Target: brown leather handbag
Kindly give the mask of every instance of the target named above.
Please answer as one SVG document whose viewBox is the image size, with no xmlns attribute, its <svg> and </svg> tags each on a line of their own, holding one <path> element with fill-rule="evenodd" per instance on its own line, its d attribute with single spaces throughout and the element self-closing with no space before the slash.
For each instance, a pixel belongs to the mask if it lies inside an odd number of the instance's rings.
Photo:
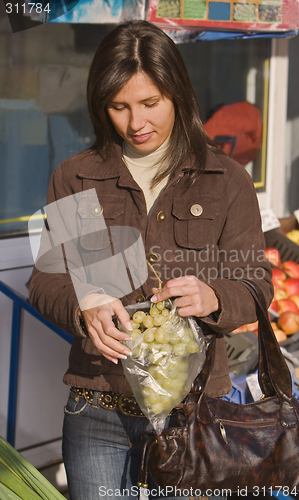
<svg viewBox="0 0 299 500">
<path fill-rule="evenodd" d="M 270 324 L 264 298 L 259 289 L 252 283 L 245 280 L 241 282 L 249 289 L 256 301 L 257 316 L 259 321 L 259 382 L 264 397 L 259 401 L 248 404 L 241 405 L 205 395 L 205 388 L 212 368 L 214 351 L 213 344 L 209 347 L 206 360 L 201 373 L 201 388 L 189 393 L 183 404 L 183 413 L 177 426 L 164 429 L 159 436 L 154 431 L 147 436 L 140 471 L 140 485 L 146 486 L 148 470 L 156 483 L 163 488 L 170 487 L 190 491 L 200 490 L 201 494 L 208 491 L 229 490 L 236 493 L 243 489 L 258 493 L 264 491 L 285 487 L 284 491 L 291 495 L 298 490 L 299 481 L 299 404 L 292 394 L 292 379 Z"/>
</svg>

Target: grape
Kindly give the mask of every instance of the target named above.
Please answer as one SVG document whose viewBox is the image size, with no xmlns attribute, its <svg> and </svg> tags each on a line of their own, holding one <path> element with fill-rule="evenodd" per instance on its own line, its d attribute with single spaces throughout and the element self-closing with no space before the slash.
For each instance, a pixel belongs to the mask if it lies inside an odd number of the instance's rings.
<svg viewBox="0 0 299 500">
<path fill-rule="evenodd" d="M 181 337 L 181 341 L 185 344 L 189 343 L 190 341 L 189 335 L 184 335 Z"/>
<path fill-rule="evenodd" d="M 193 340 L 194 338 L 194 334 L 192 329 L 190 328 L 185 328 L 184 333 L 184 335 L 188 336 L 190 340 Z"/>
<path fill-rule="evenodd" d="M 136 358 L 140 359 L 144 358 L 147 352 L 148 348 L 147 344 L 142 342 L 142 343 L 137 345 L 133 350 L 132 352 L 133 356 L 138 357 Z"/>
<path fill-rule="evenodd" d="M 138 339 L 140 334 L 141 334 L 141 330 L 139 329 L 133 329 L 133 331 L 131 333 L 131 338 L 133 342 L 134 342 Z"/>
<path fill-rule="evenodd" d="M 154 405 L 161 402 L 161 396 L 158 394 L 154 393 L 154 394 L 149 395 L 146 399 L 147 404 L 152 405 Z"/>
<path fill-rule="evenodd" d="M 190 353 L 194 353 L 198 351 L 199 349 L 199 347 L 196 341 L 190 341 L 186 346 L 188 352 Z"/>
<path fill-rule="evenodd" d="M 170 357 L 170 359 L 168 361 L 167 367 L 168 371 L 173 370 L 177 370 L 177 361 L 176 357 Z"/>
<path fill-rule="evenodd" d="M 160 352 L 165 355 L 168 355 L 172 353 L 172 346 L 168 343 L 163 343 L 163 345 L 159 344 L 157 345 L 160 345 Z"/>
<path fill-rule="evenodd" d="M 155 369 L 155 373 L 154 377 L 157 379 L 163 379 L 167 378 L 166 372 L 159 366 L 158 365 Z"/>
<path fill-rule="evenodd" d="M 144 313 L 146 312 L 140 311 L 136 311 L 133 316 L 133 322 L 134 322 L 138 324 L 142 323 L 143 320 L 146 314 Z"/>
<path fill-rule="evenodd" d="M 185 354 L 186 350 L 186 345 L 182 342 L 178 342 L 173 346 L 173 350 L 174 354 L 178 355 L 179 356 L 183 356 Z"/>
<path fill-rule="evenodd" d="M 184 379 L 178 377 L 174 379 L 173 380 L 173 387 L 176 389 L 174 390 L 181 392 L 184 387 L 185 382 L 187 378 L 187 374 L 184 374 Z"/>
<path fill-rule="evenodd" d="M 151 343 L 154 339 L 155 338 L 154 335 L 156 328 L 149 328 L 151 329 L 147 329 L 144 333 L 144 342 L 149 343 Z"/>
<path fill-rule="evenodd" d="M 158 343 L 155 340 L 153 341 L 149 344 L 149 347 L 152 352 L 156 352 L 160 351 L 163 346 L 162 345 Z"/>
<path fill-rule="evenodd" d="M 163 302 L 159 302 L 156 304 L 156 308 L 160 311 L 162 311 L 164 309 L 165 305 L 164 300 Z"/>
<path fill-rule="evenodd" d="M 173 387 L 173 382 L 170 378 L 166 378 L 162 380 L 161 384 L 164 389 L 168 391 L 172 391 L 171 390 Z"/>
<path fill-rule="evenodd" d="M 150 312 L 151 317 L 153 317 L 153 318 L 159 315 L 160 314 L 159 310 L 155 307 L 151 307 Z"/>
<path fill-rule="evenodd" d="M 154 337 L 156 342 L 160 344 L 164 343 L 165 342 L 167 338 L 167 335 L 164 329 L 158 328 L 154 333 Z"/>
<path fill-rule="evenodd" d="M 151 395 L 156 394 L 152 387 L 148 386 L 146 386 L 142 388 L 142 393 L 144 397 L 145 398 L 146 398 Z"/>
<path fill-rule="evenodd" d="M 167 367 L 167 375 L 172 382 L 173 385 L 173 380 L 175 377 L 177 373 L 176 369 Z"/>
<path fill-rule="evenodd" d="M 170 344 L 174 345 L 178 343 L 179 341 L 180 343 L 181 338 L 176 334 L 172 335 L 172 334 L 170 335 L 168 340 Z"/>
<path fill-rule="evenodd" d="M 164 308 L 166 309 L 164 309 L 161 311 L 161 315 L 162 315 L 166 318 L 168 318 L 170 313 L 168 309 Z"/>
<path fill-rule="evenodd" d="M 143 325 L 147 328 L 152 328 L 154 323 L 153 324 L 153 319 L 150 315 L 146 315 L 143 320 Z"/>
<path fill-rule="evenodd" d="M 158 402 L 155 404 L 151 405 L 151 411 L 155 414 L 159 414 L 163 412 L 164 408 L 164 407 L 163 403 L 159 402 Z"/>
<path fill-rule="evenodd" d="M 159 315 L 154 317 L 153 322 L 155 326 L 159 326 L 163 325 L 164 322 L 165 324 L 166 318 L 160 314 Z"/>
<path fill-rule="evenodd" d="M 154 378 L 155 378 L 155 375 L 156 367 L 152 365 L 153 366 L 149 366 L 147 371 L 148 371 L 149 374 Z"/>
<path fill-rule="evenodd" d="M 137 323 L 132 320 L 131 321 L 131 325 L 133 329 L 138 329 L 140 325 L 140 323 Z"/>
</svg>

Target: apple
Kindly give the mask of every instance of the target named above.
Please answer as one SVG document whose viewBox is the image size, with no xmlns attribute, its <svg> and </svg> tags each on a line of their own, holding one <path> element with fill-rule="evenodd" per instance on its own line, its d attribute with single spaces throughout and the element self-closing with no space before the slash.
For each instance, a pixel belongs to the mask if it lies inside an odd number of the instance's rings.
<svg viewBox="0 0 299 500">
<path fill-rule="evenodd" d="M 247 331 L 250 331 L 255 332 L 253 331 L 258 330 L 258 321 L 255 322 L 250 324 L 245 325 L 247 326 Z"/>
<path fill-rule="evenodd" d="M 299 267 L 297 263 L 293 261 L 285 261 L 282 265 L 283 268 L 285 272 L 289 276 L 293 278 L 299 278 Z"/>
<path fill-rule="evenodd" d="M 293 278 L 287 278 L 284 282 L 284 288 L 288 296 L 296 294 L 299 294 L 299 279 Z"/>
<path fill-rule="evenodd" d="M 285 290 L 284 283 L 285 280 L 274 280 L 276 279 L 272 280 L 272 282 L 274 290 L 280 289 Z"/>
<path fill-rule="evenodd" d="M 274 329 L 274 333 L 278 342 L 281 342 L 287 339 L 287 336 L 285 332 L 282 332 L 284 331 L 280 329 L 276 329 L 275 331 Z"/>
<path fill-rule="evenodd" d="M 273 331 L 277 330 L 278 328 L 277 324 L 278 323 L 274 322 L 269 323 L 271 324 Z"/>
<path fill-rule="evenodd" d="M 289 298 L 296 303 L 296 304 L 299 309 L 299 294 L 292 294 L 294 295 L 290 295 Z"/>
<path fill-rule="evenodd" d="M 275 248 L 267 248 L 265 251 L 265 256 L 268 261 L 273 265 L 277 267 L 281 268 L 281 259 L 279 251 Z"/>
<path fill-rule="evenodd" d="M 247 325 L 244 325 L 232 331 L 233 334 L 242 333 L 247 331 Z"/>
<path fill-rule="evenodd" d="M 286 311 L 292 311 L 298 314 L 299 314 L 299 310 L 295 302 L 294 302 L 289 298 L 285 298 L 277 301 L 278 307 L 278 313 L 281 314 Z"/>
<path fill-rule="evenodd" d="M 270 305 L 269 308 L 276 312 L 278 312 L 278 305 L 277 300 L 273 300 Z"/>
<path fill-rule="evenodd" d="M 299 329 L 299 314 L 297 314 L 292 311 L 284 311 L 279 317 L 277 321 L 278 328 L 281 329 L 288 335 L 296 333 Z"/>
<path fill-rule="evenodd" d="M 287 277 L 285 272 L 280 269 L 274 268 L 272 270 L 272 280 L 278 282 L 280 282 L 284 281 Z"/>
<path fill-rule="evenodd" d="M 288 298 L 288 296 L 286 292 L 286 291 L 283 290 L 278 288 L 279 289 L 275 289 L 274 287 L 275 292 L 274 290 L 274 300 L 278 301 L 278 300 L 286 298 Z"/>
</svg>

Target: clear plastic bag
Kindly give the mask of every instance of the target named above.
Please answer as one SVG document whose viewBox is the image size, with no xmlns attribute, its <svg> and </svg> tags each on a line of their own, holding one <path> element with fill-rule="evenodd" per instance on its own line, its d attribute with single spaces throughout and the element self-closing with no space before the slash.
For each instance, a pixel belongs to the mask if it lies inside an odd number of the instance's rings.
<svg viewBox="0 0 299 500">
<path fill-rule="evenodd" d="M 130 315 L 134 331 L 130 332 L 118 324 L 119 329 L 131 335 L 132 340 L 124 342 L 132 351 L 132 355 L 122 361 L 125 375 L 131 387 L 136 400 L 144 414 L 149 420 L 158 434 L 162 433 L 168 413 L 183 400 L 190 390 L 193 382 L 203 365 L 206 353 L 207 339 L 193 317 L 183 318 L 179 316 L 176 307 L 164 302 L 153 305 L 150 301 L 126 307 Z"/>
</svg>

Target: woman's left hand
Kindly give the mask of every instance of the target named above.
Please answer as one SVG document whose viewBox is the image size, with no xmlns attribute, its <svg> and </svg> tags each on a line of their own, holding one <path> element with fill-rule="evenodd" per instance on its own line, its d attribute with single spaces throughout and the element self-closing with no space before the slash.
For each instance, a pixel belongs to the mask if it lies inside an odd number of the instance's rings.
<svg viewBox="0 0 299 500">
<path fill-rule="evenodd" d="M 151 301 L 155 303 L 174 297 L 176 297 L 174 304 L 177 306 L 180 316 L 184 317 L 188 316 L 205 317 L 219 309 L 219 303 L 213 289 L 193 275 L 188 275 L 170 280 L 166 283 L 160 292 L 155 293 L 157 289 L 152 289 L 154 294 Z"/>
</svg>

